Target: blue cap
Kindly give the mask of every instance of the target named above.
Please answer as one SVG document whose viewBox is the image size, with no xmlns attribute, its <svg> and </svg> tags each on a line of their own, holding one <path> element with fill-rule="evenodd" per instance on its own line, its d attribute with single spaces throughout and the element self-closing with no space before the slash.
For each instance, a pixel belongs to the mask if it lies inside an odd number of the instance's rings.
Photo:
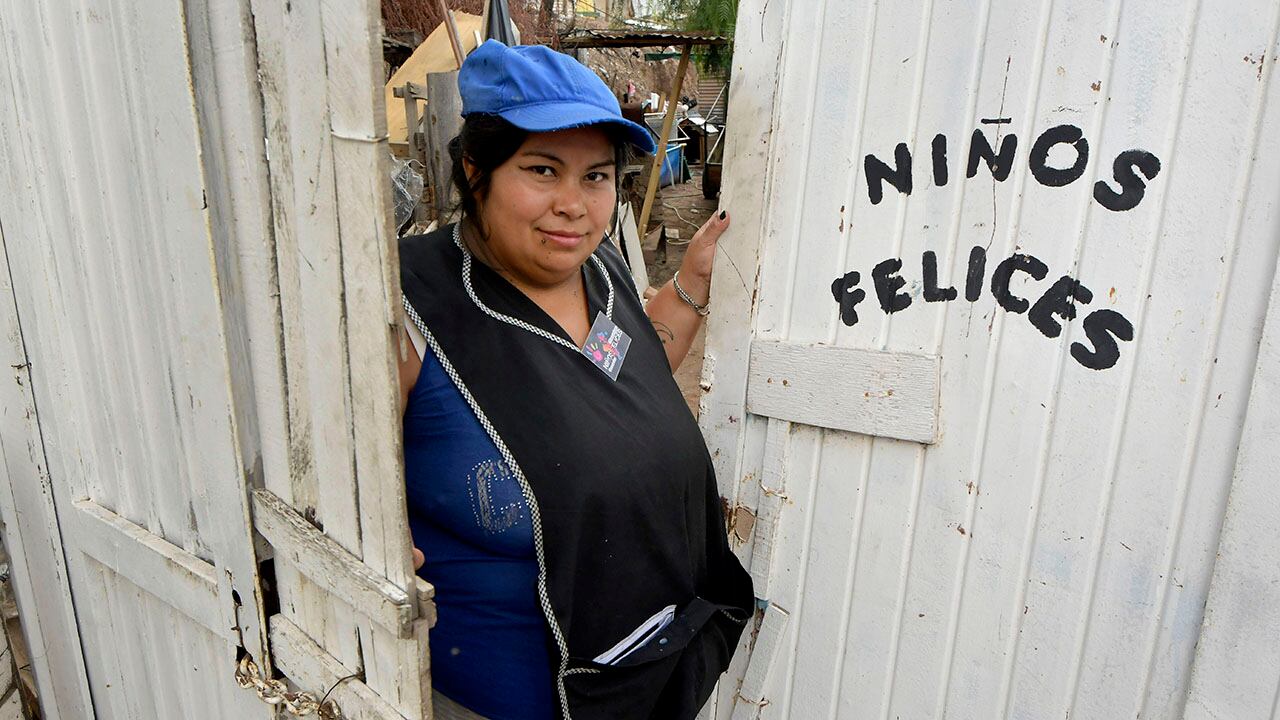
<svg viewBox="0 0 1280 720">
<path fill-rule="evenodd" d="M 646 153 L 655 153 L 656 146 L 648 129 L 622 117 L 617 99 L 597 75 L 572 57 L 540 45 L 510 47 L 490 38 L 468 56 L 460 69 L 458 80 L 464 116 L 480 113 L 499 116 L 517 127 L 530 132 L 547 132 L 600 124 L 610 124 L 622 129 L 627 141 Z"/>
</svg>

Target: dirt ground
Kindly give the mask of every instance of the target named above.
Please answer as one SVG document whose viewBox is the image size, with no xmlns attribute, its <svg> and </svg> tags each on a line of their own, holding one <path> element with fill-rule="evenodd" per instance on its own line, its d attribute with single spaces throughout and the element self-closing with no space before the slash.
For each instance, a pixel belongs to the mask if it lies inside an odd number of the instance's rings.
<svg viewBox="0 0 1280 720">
<path fill-rule="evenodd" d="M 656 219 L 650 221 L 650 231 L 642 243 L 651 286 L 658 287 L 664 285 L 680 267 L 688 241 L 694 233 L 716 210 L 718 201 L 703 199 L 701 187 L 701 166 L 691 166 L 692 180 L 663 188 L 652 213 Z M 705 323 L 697 335 L 686 359 L 675 373 L 676 381 L 696 418 L 698 411 L 699 384 L 705 346 Z M 663 248 L 661 242 L 662 228 L 666 229 L 667 240 Z"/>
</svg>

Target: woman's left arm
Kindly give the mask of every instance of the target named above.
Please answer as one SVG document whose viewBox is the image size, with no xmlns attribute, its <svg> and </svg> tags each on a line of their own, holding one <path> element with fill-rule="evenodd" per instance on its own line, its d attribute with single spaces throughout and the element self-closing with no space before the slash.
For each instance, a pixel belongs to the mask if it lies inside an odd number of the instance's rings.
<svg viewBox="0 0 1280 720">
<path fill-rule="evenodd" d="M 703 317 L 678 295 L 672 280 L 662 287 L 647 303 L 646 311 L 663 344 L 672 372 L 676 370 L 688 353 Z M 730 225 L 730 219 L 726 212 L 722 211 L 707 220 L 690 241 L 678 274 L 679 286 L 695 303 L 705 306 L 709 301 L 712 266 L 719 238 Z"/>
</svg>

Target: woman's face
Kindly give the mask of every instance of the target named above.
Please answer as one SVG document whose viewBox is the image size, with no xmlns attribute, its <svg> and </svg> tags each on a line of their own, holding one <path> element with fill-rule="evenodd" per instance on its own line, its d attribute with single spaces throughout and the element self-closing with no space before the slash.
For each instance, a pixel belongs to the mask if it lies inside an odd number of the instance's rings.
<svg viewBox="0 0 1280 720">
<path fill-rule="evenodd" d="M 605 132 L 595 126 L 530 135 L 513 156 L 493 171 L 487 191 L 477 204 L 481 222 L 488 238 L 484 249 L 495 266 L 517 281 L 539 287 L 551 287 L 569 280 L 597 247 L 610 220 L 616 203 L 614 147 Z"/>
</svg>

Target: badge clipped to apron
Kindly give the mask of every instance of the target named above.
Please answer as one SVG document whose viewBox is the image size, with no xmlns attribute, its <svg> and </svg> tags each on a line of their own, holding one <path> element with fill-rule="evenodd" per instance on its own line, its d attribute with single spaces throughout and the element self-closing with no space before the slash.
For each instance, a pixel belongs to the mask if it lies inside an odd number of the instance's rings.
<svg viewBox="0 0 1280 720">
<path fill-rule="evenodd" d="M 580 350 L 592 363 L 616 382 L 632 339 L 602 312 L 598 312 L 597 316 L 590 330 L 586 341 Z"/>
</svg>

